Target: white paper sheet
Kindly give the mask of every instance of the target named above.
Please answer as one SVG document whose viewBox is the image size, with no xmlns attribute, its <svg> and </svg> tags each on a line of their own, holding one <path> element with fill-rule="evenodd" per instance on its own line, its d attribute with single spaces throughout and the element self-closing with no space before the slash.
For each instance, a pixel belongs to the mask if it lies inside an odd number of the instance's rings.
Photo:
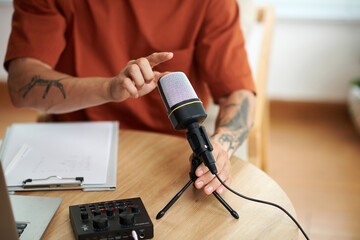
<svg viewBox="0 0 360 240">
<path fill-rule="evenodd" d="M 9 133 L 7 137 L 2 161 L 5 168 L 25 143 L 32 148 L 26 155 L 17 160 L 11 169 L 6 175 L 7 186 L 21 186 L 23 180 L 30 178 L 33 179 L 41 179 L 56 175 L 65 178 L 84 177 L 84 184 L 102 184 L 106 183 L 107 171 L 110 153 L 112 130 L 112 126 L 111 122 L 83 122 L 79 123 L 47 123 L 25 124 L 15 124 L 11 126 Z M 57 179 L 54 178 L 46 183 L 58 183 Z"/>
</svg>

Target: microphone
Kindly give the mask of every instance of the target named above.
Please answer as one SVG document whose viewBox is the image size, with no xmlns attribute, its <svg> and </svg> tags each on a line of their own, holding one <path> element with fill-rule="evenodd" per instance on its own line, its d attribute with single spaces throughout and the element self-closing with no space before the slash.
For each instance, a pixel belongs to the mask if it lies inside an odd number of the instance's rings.
<svg viewBox="0 0 360 240">
<path fill-rule="evenodd" d="M 205 127 L 200 125 L 207 117 L 205 110 L 201 101 L 196 94 L 186 75 L 182 72 L 173 72 L 160 78 L 158 82 L 158 89 L 165 106 L 170 121 L 175 130 L 187 130 L 186 136 L 191 147 L 195 155 L 201 159 L 209 169 L 212 174 L 216 174 L 217 172 L 214 158 L 211 152 L 213 148 L 206 133 Z"/>
<path fill-rule="evenodd" d="M 170 120 L 175 130 L 187 130 L 186 136 L 194 154 L 190 176 L 191 179 L 156 216 L 156 219 L 160 219 L 190 185 L 196 179 L 194 161 L 198 159 L 202 160 L 209 169 L 211 173 L 215 175 L 222 185 L 226 187 L 230 191 L 238 196 L 248 200 L 270 205 L 278 208 L 287 214 L 292 219 L 302 232 L 306 239 L 310 239 L 308 237 L 297 221 L 282 207 L 274 203 L 251 198 L 243 195 L 233 190 L 224 183 L 217 174 L 217 170 L 215 165 L 215 161 L 211 152 L 213 148 L 206 134 L 205 127 L 199 125 L 206 119 L 207 115 L 201 101 L 196 94 L 185 74 L 181 72 L 173 72 L 160 78 L 158 82 L 158 88 L 161 96 L 164 103 Z M 239 215 L 223 200 L 219 194 L 215 191 L 213 193 L 216 197 L 231 214 L 234 218 L 238 219 Z M 196 167 L 201 163 L 197 163 Z"/>
</svg>

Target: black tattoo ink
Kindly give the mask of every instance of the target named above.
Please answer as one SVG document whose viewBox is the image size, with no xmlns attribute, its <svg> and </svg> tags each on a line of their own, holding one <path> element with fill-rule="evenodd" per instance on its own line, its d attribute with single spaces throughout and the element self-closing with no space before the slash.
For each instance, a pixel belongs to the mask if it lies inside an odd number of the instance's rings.
<svg viewBox="0 0 360 240">
<path fill-rule="evenodd" d="M 220 138 L 219 139 L 219 143 L 222 145 L 229 144 L 229 146 L 227 150 L 229 152 L 231 150 L 235 149 L 235 147 L 233 145 L 234 140 L 232 135 L 228 134 L 222 134 Z"/>
<path fill-rule="evenodd" d="M 31 89 L 37 85 L 40 86 L 46 86 L 46 88 L 42 98 L 45 99 L 51 87 L 54 86 L 58 88 L 61 92 L 65 100 L 66 96 L 63 85 L 60 81 L 66 78 L 64 78 L 56 80 L 45 80 L 40 78 L 40 75 L 36 75 L 31 79 L 30 83 L 26 84 L 26 85 L 19 89 L 19 92 L 24 92 L 22 96 L 24 99 Z"/>
<path fill-rule="evenodd" d="M 235 131 L 243 128 L 247 128 L 247 120 L 249 105 L 249 101 L 246 97 L 241 105 L 240 109 L 232 119 L 227 123 L 220 125 L 220 127 L 226 127 L 233 131 Z M 236 104 L 230 104 L 226 106 L 227 108 L 237 106 Z"/>
<path fill-rule="evenodd" d="M 235 144 L 241 145 L 244 141 L 248 135 L 250 131 L 249 128 L 246 128 L 244 132 L 237 138 L 235 142 L 237 143 Z"/>
</svg>

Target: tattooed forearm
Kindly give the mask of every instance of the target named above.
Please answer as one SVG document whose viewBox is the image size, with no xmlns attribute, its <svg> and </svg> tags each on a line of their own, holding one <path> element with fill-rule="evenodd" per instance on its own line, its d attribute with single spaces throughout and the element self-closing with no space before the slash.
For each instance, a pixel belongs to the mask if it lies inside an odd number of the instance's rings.
<svg viewBox="0 0 360 240">
<path fill-rule="evenodd" d="M 38 86 L 46 86 L 46 88 L 42 98 L 45 99 L 51 87 L 54 86 L 58 88 L 62 94 L 65 100 L 66 96 L 63 85 L 60 81 L 66 78 L 62 78 L 57 80 L 45 80 L 40 78 L 40 75 L 36 75 L 31 79 L 30 83 L 27 84 L 21 88 L 19 90 L 20 93 L 23 93 L 22 97 L 25 98 L 26 96 L 33 87 Z"/>
<path fill-rule="evenodd" d="M 228 121 L 229 122 L 223 123 L 219 122 L 219 126 L 222 127 L 226 127 L 230 129 L 228 130 L 235 131 L 236 131 L 243 128 L 248 126 L 248 119 L 249 101 L 246 97 L 241 104 L 240 110 L 236 112 L 235 116 Z M 230 105 L 226 105 L 225 108 L 235 107 L 239 107 L 239 105 L 237 104 L 228 104 Z"/>
<path fill-rule="evenodd" d="M 219 115 L 216 122 L 216 129 L 215 133 L 211 138 L 219 142 L 227 152 L 231 154 L 233 152 L 242 144 L 247 137 L 250 132 L 252 125 L 253 118 L 254 96 L 243 92 L 236 92 L 224 99 L 224 103 L 220 105 L 220 110 Z"/>
</svg>

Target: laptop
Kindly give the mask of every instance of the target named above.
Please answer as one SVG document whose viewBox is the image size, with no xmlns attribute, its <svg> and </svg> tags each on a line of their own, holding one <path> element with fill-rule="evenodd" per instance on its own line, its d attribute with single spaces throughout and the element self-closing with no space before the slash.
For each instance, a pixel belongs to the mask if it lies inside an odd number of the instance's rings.
<svg viewBox="0 0 360 240">
<path fill-rule="evenodd" d="M 7 187 L 3 171 L 2 165 L 0 162 L 0 239 L 5 239 L 9 240 L 18 239 L 24 240 L 31 239 L 40 239 L 61 203 L 62 198 L 54 197 L 27 196 L 13 195 L 8 195 Z"/>
</svg>

